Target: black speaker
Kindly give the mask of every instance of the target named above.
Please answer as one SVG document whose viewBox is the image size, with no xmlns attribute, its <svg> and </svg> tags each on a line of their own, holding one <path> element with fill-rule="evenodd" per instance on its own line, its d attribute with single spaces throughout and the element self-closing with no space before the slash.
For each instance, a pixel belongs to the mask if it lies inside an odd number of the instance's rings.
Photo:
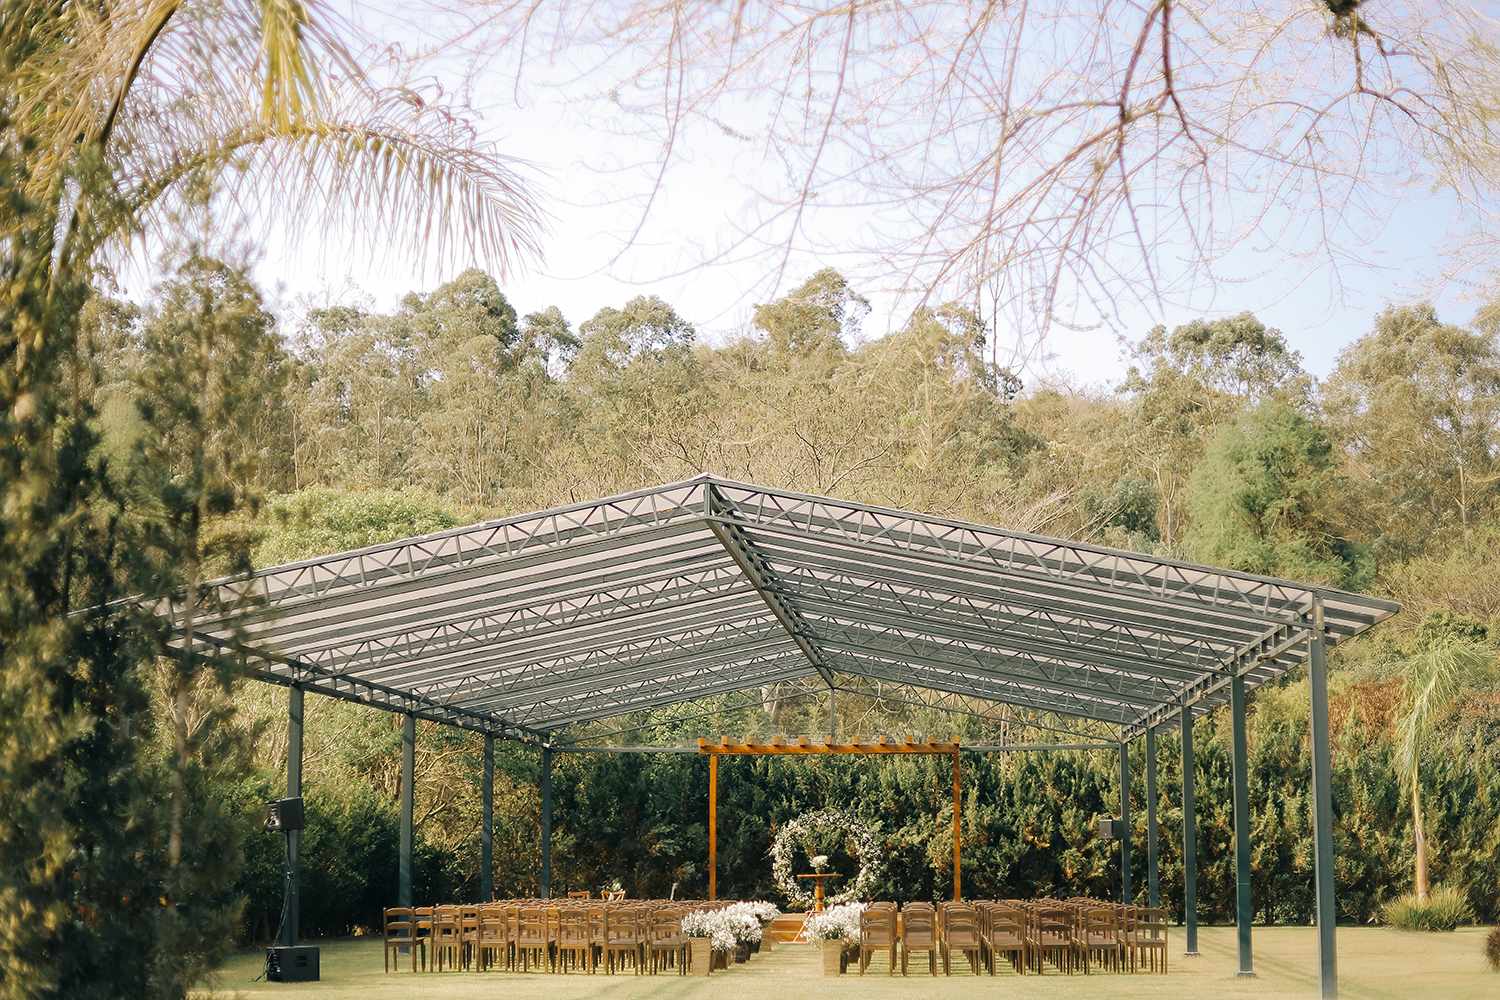
<svg viewBox="0 0 1500 1000">
<path fill-rule="evenodd" d="M 304 818 L 303 801 L 301 797 L 266 801 L 265 829 L 274 832 L 285 832 L 304 829 Z"/>
<path fill-rule="evenodd" d="M 307 982 L 320 980 L 319 947 L 295 946 L 297 947 L 272 947 L 267 949 L 266 968 L 266 980 L 274 982 Z"/>
<path fill-rule="evenodd" d="M 1105 817 L 1098 820 L 1097 836 L 1101 839 L 1112 839 L 1117 840 L 1124 839 L 1125 833 L 1123 820 Z"/>
</svg>

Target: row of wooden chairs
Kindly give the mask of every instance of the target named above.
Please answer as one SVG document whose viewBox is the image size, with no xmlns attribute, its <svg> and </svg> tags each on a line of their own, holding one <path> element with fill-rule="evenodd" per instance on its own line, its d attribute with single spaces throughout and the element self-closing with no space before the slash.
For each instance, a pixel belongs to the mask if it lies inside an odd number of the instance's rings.
<svg viewBox="0 0 1500 1000">
<path fill-rule="evenodd" d="M 1132 906 L 1077 897 L 1064 901 L 1050 899 L 983 904 L 991 940 L 988 962 L 992 975 L 997 954 L 1006 953 L 1015 969 L 1023 974 L 1028 968 L 1040 974 L 1049 966 L 1070 975 L 1079 970 L 1086 974 L 1096 970 L 1134 973 L 1139 970 L 1167 972 L 1167 914 L 1164 909 Z"/>
<path fill-rule="evenodd" d="M 972 904 L 934 904 L 919 902 L 906 903 L 898 912 L 895 902 L 877 902 L 869 905 L 861 915 L 860 940 L 860 975 L 864 974 L 877 951 L 886 951 L 889 958 L 889 972 L 893 975 L 899 950 L 903 976 L 909 974 L 910 955 L 926 951 L 930 974 L 935 976 L 940 962 L 946 974 L 951 976 L 955 952 L 966 956 L 976 973 L 983 961 L 978 909 Z"/>
<path fill-rule="evenodd" d="M 669 969 L 686 974 L 692 951 L 680 925 L 686 913 L 725 904 L 695 903 L 684 904 L 595 902 L 548 905 L 548 901 L 534 900 L 505 903 L 385 909 L 384 913 L 385 971 L 401 964 L 403 951 L 411 953 L 412 969 L 486 971 L 496 969 L 566 973 L 570 971 L 656 973 Z"/>
<path fill-rule="evenodd" d="M 945 974 L 951 976 L 956 955 L 963 955 L 975 976 L 986 970 L 992 976 L 1003 957 L 1017 974 L 1043 973 L 1048 964 L 1071 975 L 1076 970 L 1155 971 L 1167 972 L 1167 916 L 1165 910 L 1106 903 L 1087 899 L 1073 899 L 1065 902 L 1056 900 L 959 903 L 908 903 L 898 911 L 895 902 L 871 903 L 861 915 L 859 968 L 862 976 L 878 951 L 888 952 L 890 974 L 894 974 L 899 949 L 903 976 L 908 975 L 910 954 L 927 952 L 930 973 L 935 976 L 940 961 Z"/>
</svg>

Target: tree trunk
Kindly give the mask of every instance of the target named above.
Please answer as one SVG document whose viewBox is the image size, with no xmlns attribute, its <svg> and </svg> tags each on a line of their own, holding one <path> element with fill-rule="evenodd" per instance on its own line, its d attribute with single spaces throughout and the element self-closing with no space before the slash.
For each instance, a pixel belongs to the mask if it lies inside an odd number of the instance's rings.
<svg viewBox="0 0 1500 1000">
<path fill-rule="evenodd" d="M 1412 800 L 1416 849 L 1416 892 L 1419 903 L 1426 903 L 1430 892 L 1430 884 L 1427 845 L 1422 818 L 1418 769 L 1414 767 L 1412 778 Z"/>
</svg>

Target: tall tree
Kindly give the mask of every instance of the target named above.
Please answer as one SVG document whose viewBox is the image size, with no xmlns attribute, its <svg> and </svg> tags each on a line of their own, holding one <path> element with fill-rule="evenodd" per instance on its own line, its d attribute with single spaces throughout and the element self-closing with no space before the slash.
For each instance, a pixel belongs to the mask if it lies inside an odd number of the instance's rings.
<svg viewBox="0 0 1500 1000">
<path fill-rule="evenodd" d="M 1131 397 L 1131 419 L 1121 429 L 1129 432 L 1128 448 L 1140 472 L 1150 478 L 1160 501 L 1157 525 L 1169 555 L 1187 527 L 1185 497 L 1191 472 L 1220 426 L 1234 421 L 1260 401 L 1274 396 L 1304 409 L 1310 381 L 1300 366 L 1300 355 L 1289 347 L 1280 331 L 1268 328 L 1250 313 L 1213 321 L 1195 320 L 1170 330 L 1157 325 L 1133 348 L 1141 367 L 1132 366 L 1120 388 Z"/>
<path fill-rule="evenodd" d="M 1345 451 L 1353 475 L 1365 491 L 1367 509 L 1378 530 L 1378 549 L 1389 558 L 1405 559 L 1422 553 L 1432 542 L 1456 539 L 1467 548 L 1470 525 L 1480 516 L 1492 515 L 1500 502 L 1500 344 L 1496 331 L 1474 331 L 1441 322 L 1429 302 L 1389 307 L 1377 317 L 1374 331 L 1343 350 L 1325 388 L 1322 404 Z"/>
<path fill-rule="evenodd" d="M 1352 531 L 1346 486 L 1326 431 L 1301 414 L 1274 403 L 1264 403 L 1238 423 L 1222 427 L 1193 475 L 1188 494 L 1193 523 L 1187 539 L 1197 557 L 1204 562 L 1293 579 L 1315 580 L 1357 590 L 1373 575 L 1373 562 Z"/>
</svg>

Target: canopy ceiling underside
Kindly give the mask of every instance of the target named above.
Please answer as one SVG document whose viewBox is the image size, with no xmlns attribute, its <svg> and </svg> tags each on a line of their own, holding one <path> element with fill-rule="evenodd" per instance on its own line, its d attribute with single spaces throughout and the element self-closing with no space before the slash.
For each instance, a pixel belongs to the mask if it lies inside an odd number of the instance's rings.
<svg viewBox="0 0 1500 1000">
<path fill-rule="evenodd" d="M 1399 610 L 1395 603 L 1340 591 L 826 498 L 755 487 L 703 476 L 686 482 L 271 568 L 225 589 L 256 603 L 195 633 L 198 643 L 241 649 L 260 678 L 505 737 L 538 740 L 565 726 L 817 674 L 837 686 L 841 676 L 908 685 L 1119 725 L 1124 738 L 1175 720 L 1183 704 L 1200 713 L 1229 698 L 1229 678 L 1238 670 L 1252 687 L 1305 659 L 1314 600 L 1322 599 L 1329 641 L 1345 640 Z"/>
</svg>

